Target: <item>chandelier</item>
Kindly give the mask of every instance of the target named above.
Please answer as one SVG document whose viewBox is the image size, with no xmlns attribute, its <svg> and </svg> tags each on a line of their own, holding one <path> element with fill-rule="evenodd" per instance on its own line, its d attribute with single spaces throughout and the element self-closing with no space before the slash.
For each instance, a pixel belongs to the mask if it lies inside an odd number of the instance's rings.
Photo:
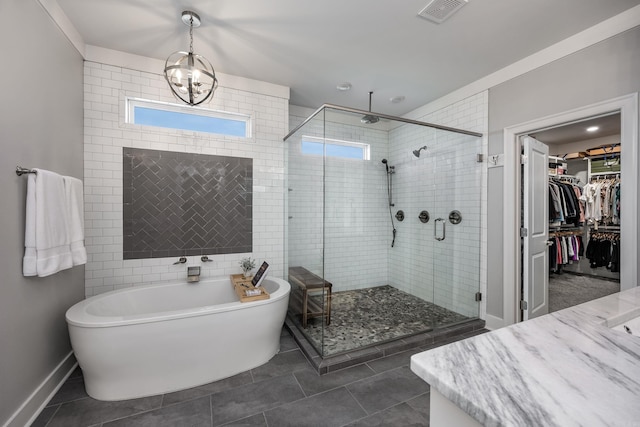
<svg viewBox="0 0 640 427">
<path fill-rule="evenodd" d="M 193 52 L 193 28 L 200 27 L 200 18 L 195 12 L 189 11 L 182 11 L 182 22 L 189 26 L 189 31 L 190 41 L 189 52 L 180 51 L 172 53 L 167 59 L 165 63 L 164 76 L 170 87 L 174 95 L 182 101 L 190 105 L 197 105 L 210 100 L 218 84 L 214 69 L 209 61 L 204 57 Z"/>
</svg>

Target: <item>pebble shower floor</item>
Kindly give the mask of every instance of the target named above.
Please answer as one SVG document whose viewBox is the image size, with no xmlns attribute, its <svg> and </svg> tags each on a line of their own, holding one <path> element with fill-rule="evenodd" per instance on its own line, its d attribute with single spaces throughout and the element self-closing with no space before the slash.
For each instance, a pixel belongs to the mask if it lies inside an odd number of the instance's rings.
<svg viewBox="0 0 640 427">
<path fill-rule="evenodd" d="M 333 355 L 430 330 L 438 326 L 448 326 L 471 319 L 431 303 L 387 285 L 379 287 L 332 293 L 331 320 L 329 327 L 323 323 L 321 318 L 310 319 L 304 332 L 317 350 L 322 348 L 325 356 Z"/>
</svg>

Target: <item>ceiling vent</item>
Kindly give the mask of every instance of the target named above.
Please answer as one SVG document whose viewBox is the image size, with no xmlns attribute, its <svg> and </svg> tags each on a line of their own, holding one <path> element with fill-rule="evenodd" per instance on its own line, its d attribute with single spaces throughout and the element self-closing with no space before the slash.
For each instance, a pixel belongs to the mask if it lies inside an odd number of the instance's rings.
<svg viewBox="0 0 640 427">
<path fill-rule="evenodd" d="M 417 14 L 426 19 L 439 24 L 443 22 L 450 17 L 461 8 L 468 3 L 468 0 L 432 0 Z"/>
</svg>

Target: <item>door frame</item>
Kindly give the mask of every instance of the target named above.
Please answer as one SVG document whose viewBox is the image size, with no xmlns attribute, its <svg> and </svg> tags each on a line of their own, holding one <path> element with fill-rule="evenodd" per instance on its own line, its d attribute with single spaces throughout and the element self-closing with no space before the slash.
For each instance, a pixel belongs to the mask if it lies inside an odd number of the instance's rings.
<svg viewBox="0 0 640 427">
<path fill-rule="evenodd" d="M 621 159 L 621 182 L 639 183 L 640 150 L 638 148 L 638 92 L 533 120 L 505 128 L 503 132 L 504 162 L 503 186 L 504 192 L 504 207 L 503 243 L 504 249 L 503 280 L 503 292 L 504 326 L 519 322 L 522 318 L 518 303 L 521 299 L 521 274 L 522 268 L 520 258 L 521 251 L 520 244 L 521 211 L 520 192 L 521 188 L 520 165 L 520 147 L 518 136 L 608 113 L 621 112 L 621 143 L 625 151 Z M 621 240 L 621 254 L 625 255 L 621 264 L 621 291 L 637 286 L 638 272 L 637 260 L 638 256 L 638 212 L 640 197 L 634 185 L 622 185 L 621 190 L 622 206 L 621 225 L 624 229 L 624 234 L 629 237 Z M 623 262 L 629 259 L 633 262 Z"/>
</svg>

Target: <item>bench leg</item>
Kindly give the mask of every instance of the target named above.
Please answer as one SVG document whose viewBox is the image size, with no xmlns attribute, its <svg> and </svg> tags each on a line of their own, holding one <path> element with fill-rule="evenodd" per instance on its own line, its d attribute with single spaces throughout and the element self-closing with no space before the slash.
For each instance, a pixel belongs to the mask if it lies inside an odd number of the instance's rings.
<svg viewBox="0 0 640 427">
<path fill-rule="evenodd" d="M 307 328 L 308 308 L 308 292 L 305 288 L 302 292 L 302 324 L 303 328 Z"/>
<path fill-rule="evenodd" d="M 325 310 L 326 312 L 326 323 L 328 327 L 330 325 L 331 315 L 331 302 L 332 298 L 331 289 L 330 287 L 327 292 L 327 306 Z"/>
</svg>

